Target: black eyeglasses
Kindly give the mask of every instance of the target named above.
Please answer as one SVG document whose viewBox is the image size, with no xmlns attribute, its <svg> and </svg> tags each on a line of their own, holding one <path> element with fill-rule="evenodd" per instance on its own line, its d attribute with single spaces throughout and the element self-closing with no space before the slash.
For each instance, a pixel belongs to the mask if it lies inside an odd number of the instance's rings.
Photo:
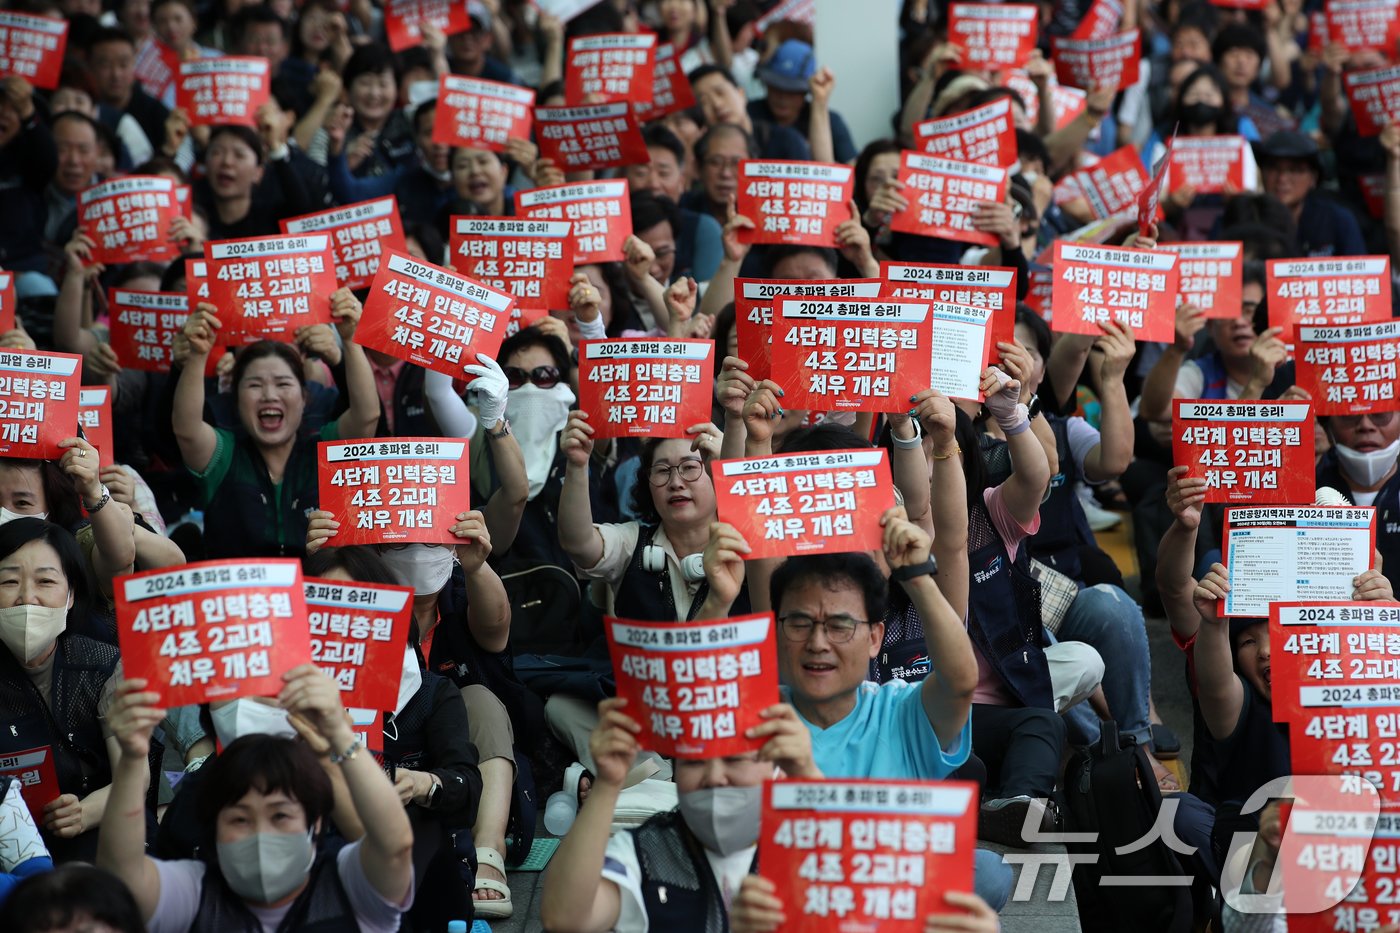
<svg viewBox="0 0 1400 933">
<path fill-rule="evenodd" d="M 825 629 L 827 639 L 834 644 L 843 644 L 851 641 L 858 626 L 863 623 L 868 624 L 868 620 L 860 620 L 843 614 L 831 616 L 824 619 L 815 619 L 802 613 L 793 613 L 779 617 L 777 621 L 788 641 L 796 643 L 806 643 L 818 625 Z"/>
<path fill-rule="evenodd" d="M 514 389 L 522 387 L 527 381 L 542 389 L 550 389 L 557 385 L 561 378 L 559 369 L 554 366 L 542 366 L 536 367 L 528 372 L 518 367 L 507 366 L 502 369 L 508 381 L 509 388 Z"/>
<path fill-rule="evenodd" d="M 673 471 L 677 473 L 684 482 L 695 482 L 700 478 L 704 471 L 703 461 L 695 459 L 686 459 L 674 466 L 663 463 L 658 463 L 653 466 L 649 474 L 649 481 L 652 486 L 660 488 L 670 484 Z"/>
</svg>

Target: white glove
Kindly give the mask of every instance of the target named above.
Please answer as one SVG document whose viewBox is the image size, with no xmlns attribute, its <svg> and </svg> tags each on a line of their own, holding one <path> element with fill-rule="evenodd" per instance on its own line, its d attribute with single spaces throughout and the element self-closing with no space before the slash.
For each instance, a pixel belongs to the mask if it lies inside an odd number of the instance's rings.
<svg viewBox="0 0 1400 933">
<path fill-rule="evenodd" d="M 478 353 L 477 358 L 480 365 L 468 365 L 464 367 L 465 371 L 477 377 L 468 383 L 468 389 L 477 394 L 477 405 L 480 421 L 489 429 L 494 427 L 506 414 L 509 386 L 508 380 L 497 362 L 487 355 Z"/>
<path fill-rule="evenodd" d="M 1025 420 L 1024 412 L 1018 411 L 1019 405 L 1020 383 L 1001 370 L 995 368 L 993 371 L 999 383 L 998 391 L 986 395 L 984 406 L 1004 431 L 1015 427 Z"/>
</svg>

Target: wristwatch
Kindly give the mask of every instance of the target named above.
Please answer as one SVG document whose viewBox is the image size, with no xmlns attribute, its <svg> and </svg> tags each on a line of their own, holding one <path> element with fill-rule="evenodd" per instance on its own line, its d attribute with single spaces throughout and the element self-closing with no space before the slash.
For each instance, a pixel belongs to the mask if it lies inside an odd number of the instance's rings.
<svg viewBox="0 0 1400 933">
<path fill-rule="evenodd" d="M 89 516 L 94 515 L 100 511 L 112 498 L 109 490 L 104 483 L 101 487 L 101 496 L 95 505 L 89 505 L 85 499 L 82 503 Z"/>
<path fill-rule="evenodd" d="M 509 421 L 503 418 L 499 422 L 502 426 L 500 432 L 493 432 L 488 428 L 486 433 L 490 439 L 497 440 L 504 438 L 511 435 L 511 429 Z"/>
<path fill-rule="evenodd" d="M 920 563 L 904 567 L 893 569 L 890 575 L 891 582 L 906 582 L 926 575 L 934 577 L 937 573 L 937 562 L 931 553 L 927 560 Z"/>
<path fill-rule="evenodd" d="M 1043 414 L 1043 405 L 1037 394 L 1033 394 L 1027 406 L 1027 411 L 1028 419 L 1033 419 L 1037 416 Z"/>
<path fill-rule="evenodd" d="M 425 807 L 434 807 L 442 787 L 440 780 L 435 774 L 430 774 L 431 785 L 427 794 Z"/>
</svg>

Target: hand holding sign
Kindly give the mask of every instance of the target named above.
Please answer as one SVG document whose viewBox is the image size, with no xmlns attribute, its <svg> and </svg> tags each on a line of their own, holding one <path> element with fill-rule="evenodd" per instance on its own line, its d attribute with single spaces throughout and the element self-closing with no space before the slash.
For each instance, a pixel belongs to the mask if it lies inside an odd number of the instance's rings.
<svg viewBox="0 0 1400 933">
<path fill-rule="evenodd" d="M 780 768 L 785 776 L 791 778 L 823 778 L 823 774 L 814 761 L 811 740 L 811 732 L 791 705 L 783 703 L 771 706 L 759 712 L 764 723 L 746 730 L 746 737 L 752 739 L 768 738 L 759 751 L 760 760 L 771 761 Z"/>
<path fill-rule="evenodd" d="M 739 595 L 745 580 L 744 559 L 751 553 L 751 549 L 743 537 L 730 523 L 713 521 L 710 525 L 708 541 L 702 555 L 702 562 L 709 589 L 706 610 L 712 605 L 725 615 Z M 713 617 L 708 611 L 702 610 L 698 617 L 705 618 Z"/>
<path fill-rule="evenodd" d="M 598 706 L 599 721 L 590 736 L 589 750 L 594 762 L 595 779 L 605 785 L 620 789 L 640 748 L 637 737 L 641 732 L 641 726 L 636 720 L 621 710 L 629 704 L 627 699 L 618 697 L 604 700 Z"/>
<path fill-rule="evenodd" d="M 297 717 L 330 743 L 331 750 L 344 751 L 355 739 L 339 687 L 316 664 L 308 662 L 295 667 L 281 676 L 285 684 L 277 697 L 279 705 L 288 712 L 290 718 Z"/>
<path fill-rule="evenodd" d="M 160 693 L 155 690 L 148 690 L 149 682 L 144 678 L 130 678 L 121 680 L 115 687 L 115 698 L 106 715 L 105 722 L 118 744 L 124 758 L 135 760 L 145 760 L 150 750 L 150 744 L 153 731 L 166 716 L 166 710 L 161 708 L 162 700 Z"/>
</svg>

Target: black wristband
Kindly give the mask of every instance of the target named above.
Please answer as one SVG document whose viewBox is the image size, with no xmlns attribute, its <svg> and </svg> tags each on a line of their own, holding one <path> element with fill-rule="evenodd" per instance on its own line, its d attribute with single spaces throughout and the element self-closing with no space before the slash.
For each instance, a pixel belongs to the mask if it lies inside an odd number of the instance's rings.
<svg viewBox="0 0 1400 933">
<path fill-rule="evenodd" d="M 906 582 L 927 575 L 932 576 L 937 574 L 937 563 L 931 553 L 927 560 L 918 564 L 892 569 L 890 576 L 891 582 Z"/>
</svg>

